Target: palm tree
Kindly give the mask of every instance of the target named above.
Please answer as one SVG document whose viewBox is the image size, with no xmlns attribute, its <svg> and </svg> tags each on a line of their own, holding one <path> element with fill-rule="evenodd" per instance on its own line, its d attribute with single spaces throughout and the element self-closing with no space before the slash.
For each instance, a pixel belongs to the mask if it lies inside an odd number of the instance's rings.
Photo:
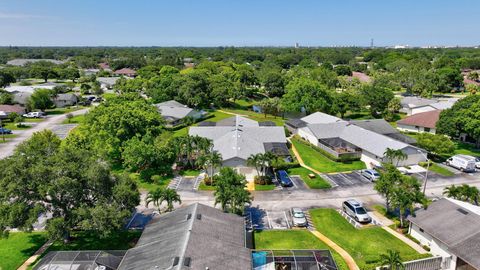
<svg viewBox="0 0 480 270">
<path fill-rule="evenodd" d="M 398 167 L 398 163 L 401 161 L 405 160 L 408 158 L 407 154 L 406 154 L 400 149 L 394 150 L 396 149 L 387 148 L 385 152 L 384 151 L 384 156 L 386 157 L 389 162 L 389 163 L 393 164 L 393 160 L 396 160 L 396 167 Z"/>
<path fill-rule="evenodd" d="M 380 254 L 381 264 L 386 266 L 388 270 L 401 270 L 405 269 L 405 267 L 402 262 L 402 260 L 398 251 L 394 250 L 387 250 L 387 254 Z"/>
<path fill-rule="evenodd" d="M 457 186 L 453 185 L 452 185 L 445 188 L 444 189 L 443 194 L 450 198 L 459 199 L 460 197 L 460 190 Z"/>
<path fill-rule="evenodd" d="M 247 166 L 251 166 L 255 167 L 256 171 L 258 176 L 260 176 L 259 167 L 261 156 L 261 154 L 251 154 L 247 159 Z"/>
<path fill-rule="evenodd" d="M 263 159 L 265 162 L 265 171 L 268 167 L 272 167 L 275 162 L 276 164 L 276 160 L 278 160 L 278 156 L 273 153 L 274 152 L 269 151 L 264 154 L 263 155 Z"/>
<path fill-rule="evenodd" d="M 222 165 L 222 158 L 221 154 L 216 151 L 212 151 L 208 156 L 208 159 L 211 171 L 210 170 L 210 175 L 213 176 L 214 170 L 217 166 L 218 167 Z"/>
<path fill-rule="evenodd" d="M 173 204 L 174 202 L 181 203 L 180 195 L 173 189 L 168 188 L 161 190 L 163 191 L 162 194 L 160 202 L 161 204 L 164 200 L 167 204 L 167 207 L 166 212 L 171 212 L 174 208 Z"/>
<path fill-rule="evenodd" d="M 163 194 L 163 190 L 162 188 L 158 188 L 153 191 L 149 192 L 146 197 L 146 206 L 148 209 L 149 204 L 152 203 L 155 205 L 160 213 L 160 206 L 162 202 Z"/>
</svg>

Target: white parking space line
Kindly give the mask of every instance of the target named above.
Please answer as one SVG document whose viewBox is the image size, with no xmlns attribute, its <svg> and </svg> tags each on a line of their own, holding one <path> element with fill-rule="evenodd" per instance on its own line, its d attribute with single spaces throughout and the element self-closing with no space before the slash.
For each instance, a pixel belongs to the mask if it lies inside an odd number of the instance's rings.
<svg viewBox="0 0 480 270">
<path fill-rule="evenodd" d="M 283 211 L 285 219 L 287 224 L 287 228 L 291 228 L 291 226 L 290 225 L 285 211 Z"/>
<path fill-rule="evenodd" d="M 268 211 L 265 211 L 268 223 L 270 229 L 273 229 L 270 219 L 268 213 Z"/>
<path fill-rule="evenodd" d="M 339 176 L 340 176 L 348 182 L 353 185 L 354 184 L 348 177 L 343 174 L 339 174 Z"/>
</svg>

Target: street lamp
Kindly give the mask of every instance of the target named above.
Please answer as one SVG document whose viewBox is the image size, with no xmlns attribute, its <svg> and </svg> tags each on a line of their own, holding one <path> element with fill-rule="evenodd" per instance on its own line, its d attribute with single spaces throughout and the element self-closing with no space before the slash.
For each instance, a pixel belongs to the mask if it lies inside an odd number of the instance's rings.
<svg viewBox="0 0 480 270">
<path fill-rule="evenodd" d="M 428 173 L 430 164 L 430 160 L 429 160 L 427 155 L 424 154 L 421 150 L 417 149 L 417 151 L 423 155 L 427 160 L 427 165 L 424 181 L 423 189 L 423 193 L 425 196 L 427 181 Z"/>
</svg>

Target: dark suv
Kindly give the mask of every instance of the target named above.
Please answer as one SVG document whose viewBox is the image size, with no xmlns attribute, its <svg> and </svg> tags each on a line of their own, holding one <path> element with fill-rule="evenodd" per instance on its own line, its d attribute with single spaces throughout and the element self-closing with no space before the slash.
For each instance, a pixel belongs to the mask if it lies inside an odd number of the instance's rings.
<svg viewBox="0 0 480 270">
<path fill-rule="evenodd" d="M 281 170 L 277 172 L 277 178 L 281 186 L 285 187 L 289 187 L 293 186 L 293 182 L 291 180 L 289 176 L 285 170 Z"/>
</svg>

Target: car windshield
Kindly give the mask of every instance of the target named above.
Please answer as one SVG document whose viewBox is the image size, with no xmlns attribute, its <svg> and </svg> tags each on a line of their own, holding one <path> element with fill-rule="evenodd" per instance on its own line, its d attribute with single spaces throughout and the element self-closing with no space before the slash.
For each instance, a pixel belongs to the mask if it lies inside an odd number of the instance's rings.
<svg viewBox="0 0 480 270">
<path fill-rule="evenodd" d="M 381 176 L 378 174 L 380 173 L 375 172 L 372 174 L 377 177 Z"/>
<path fill-rule="evenodd" d="M 293 216 L 296 218 L 304 218 L 304 213 L 300 212 L 294 212 Z"/>
<path fill-rule="evenodd" d="M 358 207 L 360 208 L 356 208 L 356 213 L 359 214 L 366 214 L 367 213 L 363 207 Z"/>
</svg>

